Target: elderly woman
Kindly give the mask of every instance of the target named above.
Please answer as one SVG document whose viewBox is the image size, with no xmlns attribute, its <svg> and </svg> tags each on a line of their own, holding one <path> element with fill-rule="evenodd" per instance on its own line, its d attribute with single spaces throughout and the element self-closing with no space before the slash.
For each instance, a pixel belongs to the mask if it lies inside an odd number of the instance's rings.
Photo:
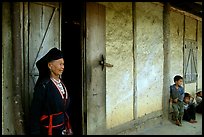
<svg viewBox="0 0 204 137">
<path fill-rule="evenodd" d="M 37 61 L 36 65 L 39 71 L 39 76 L 35 86 L 34 89 L 33 99 L 31 105 L 31 134 L 36 134 L 55 135 L 72 134 L 71 125 L 70 127 L 69 120 L 68 111 L 69 99 L 69 95 L 65 86 L 62 81 L 63 80 L 59 77 L 62 75 L 64 68 L 64 61 L 62 52 L 56 48 L 52 48 L 47 54 L 38 61 Z"/>
</svg>

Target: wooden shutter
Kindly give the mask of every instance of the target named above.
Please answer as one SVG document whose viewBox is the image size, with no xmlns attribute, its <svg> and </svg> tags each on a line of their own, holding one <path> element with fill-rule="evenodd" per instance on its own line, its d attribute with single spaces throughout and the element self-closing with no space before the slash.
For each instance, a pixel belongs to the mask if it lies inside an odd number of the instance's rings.
<svg viewBox="0 0 204 137">
<path fill-rule="evenodd" d="M 198 47 L 197 46 L 197 42 L 193 40 L 189 40 L 187 39 L 185 40 L 184 51 L 184 79 L 186 84 L 189 83 L 195 83 L 197 80 L 197 51 Z"/>
</svg>

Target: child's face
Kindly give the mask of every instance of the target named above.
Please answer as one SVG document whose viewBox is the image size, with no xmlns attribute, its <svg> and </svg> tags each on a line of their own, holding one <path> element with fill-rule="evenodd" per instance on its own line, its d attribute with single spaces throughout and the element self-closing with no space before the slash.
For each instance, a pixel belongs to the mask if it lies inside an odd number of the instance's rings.
<svg viewBox="0 0 204 137">
<path fill-rule="evenodd" d="M 188 104 L 190 102 L 190 98 L 189 97 L 185 97 L 184 100 L 184 102 Z"/>
<path fill-rule="evenodd" d="M 181 78 L 180 80 L 176 81 L 176 84 L 180 86 L 182 85 L 183 81 Z"/>
<path fill-rule="evenodd" d="M 198 95 L 198 96 L 202 97 L 202 90 Z"/>
</svg>

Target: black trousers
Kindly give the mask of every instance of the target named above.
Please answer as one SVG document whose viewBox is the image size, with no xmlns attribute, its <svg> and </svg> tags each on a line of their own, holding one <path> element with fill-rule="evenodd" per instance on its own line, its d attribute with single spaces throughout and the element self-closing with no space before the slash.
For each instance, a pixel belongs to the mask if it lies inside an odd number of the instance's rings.
<svg viewBox="0 0 204 137">
<path fill-rule="evenodd" d="M 196 118 L 196 114 L 195 116 L 196 113 L 195 104 L 190 104 L 188 108 L 188 109 L 185 110 L 184 108 L 184 111 L 183 120 L 190 121 L 191 119 L 195 120 Z"/>
<path fill-rule="evenodd" d="M 196 112 L 198 113 L 202 113 L 202 102 L 197 106 L 196 107 Z"/>
</svg>

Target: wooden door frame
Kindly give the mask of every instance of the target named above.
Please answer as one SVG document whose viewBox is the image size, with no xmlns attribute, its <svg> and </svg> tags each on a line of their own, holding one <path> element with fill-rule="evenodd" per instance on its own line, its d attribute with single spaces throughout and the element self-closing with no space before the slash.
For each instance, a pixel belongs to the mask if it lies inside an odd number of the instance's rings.
<svg viewBox="0 0 204 137">
<path fill-rule="evenodd" d="M 81 80 L 82 80 L 81 84 L 82 88 L 81 87 L 82 91 L 82 133 L 83 135 L 87 135 L 87 106 L 86 108 L 87 104 L 87 92 L 86 88 L 87 84 L 86 79 L 86 2 L 82 2 L 83 6 L 81 7 L 83 7 L 81 17 L 82 17 L 81 20 L 82 20 L 81 23 L 81 61 L 82 71 L 81 75 L 82 73 Z"/>
<path fill-rule="evenodd" d="M 82 66 L 83 66 L 82 70 L 83 102 L 83 108 L 82 108 L 84 124 L 84 134 L 105 134 L 106 132 L 106 103 L 105 98 L 106 92 L 104 92 L 104 90 L 100 90 L 104 88 L 105 88 L 105 74 L 106 70 L 105 69 L 103 70 L 99 63 L 102 59 L 102 55 L 105 57 L 105 21 L 105 6 L 102 5 L 95 2 L 86 2 L 84 5 L 85 13 L 84 11 L 83 27 L 84 25 L 83 32 L 83 40 L 82 46 L 83 44 L 82 53 Z M 99 31 L 95 37 L 95 31 L 92 27 L 96 27 L 98 31 Z M 99 56 L 92 56 L 93 54 L 97 54 L 93 51 L 97 51 L 98 55 Z M 98 12 L 96 13 L 90 11 L 94 10 L 94 8 Z M 94 23 L 93 22 L 97 23 L 92 26 L 91 23 Z M 94 111 L 98 111 L 96 116 Z M 94 46 L 98 46 L 97 49 L 92 49 L 96 47 Z M 102 27 L 98 28 L 98 25 Z M 99 77 L 100 79 L 96 78 Z M 86 8 L 89 7 L 89 9 Z"/>
</svg>

